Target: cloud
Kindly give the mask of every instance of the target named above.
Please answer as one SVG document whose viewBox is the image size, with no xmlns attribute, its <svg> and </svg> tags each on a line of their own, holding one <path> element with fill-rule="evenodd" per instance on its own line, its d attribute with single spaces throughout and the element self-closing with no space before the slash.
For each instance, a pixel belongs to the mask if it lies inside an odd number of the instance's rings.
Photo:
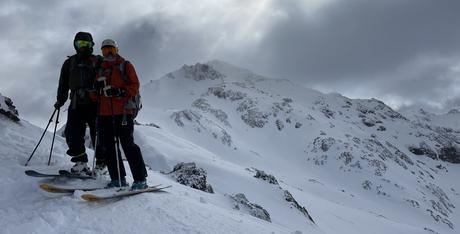
<svg viewBox="0 0 460 234">
<path fill-rule="evenodd" d="M 72 39 L 77 31 L 91 31 L 96 42 L 95 52 L 99 54 L 99 45 L 104 38 L 111 38 L 118 41 L 121 54 L 134 64 L 142 83 L 158 77 L 183 65 L 215 59 L 220 59 L 275 78 L 285 78 L 325 91 L 333 91 L 357 98 L 377 97 L 395 106 L 415 103 L 421 100 L 439 105 L 459 97 L 458 82 L 459 73 L 453 71 L 460 65 L 460 13 L 460 1 L 406 0 L 371 1 L 361 0 L 221 0 L 179 1 L 161 0 L 125 2 L 120 0 L 108 1 L 95 1 L 85 0 L 70 2 L 53 0 L 39 1 L 26 0 L 20 1 L 5 0 L 0 3 L 0 48 L 1 92 L 5 95 L 12 97 L 24 118 L 46 121 L 54 103 L 60 67 L 66 56 L 74 53 Z"/>
<path fill-rule="evenodd" d="M 376 97 L 388 100 L 390 95 L 399 97 L 400 102 L 409 100 L 413 102 L 418 99 L 441 101 L 443 95 L 453 83 L 458 74 L 447 74 L 450 69 L 460 64 L 460 29 L 457 24 L 460 20 L 460 1 L 432 1 L 428 0 L 414 1 L 377 1 L 351 0 L 349 1 L 334 1 L 322 6 L 314 16 L 305 15 L 301 1 L 278 2 L 277 7 L 283 11 L 287 17 L 274 23 L 260 44 L 260 49 L 255 57 L 259 58 L 259 66 L 266 69 L 266 73 L 295 80 L 314 87 L 323 87 L 323 90 L 337 91 L 357 97 Z"/>
<path fill-rule="evenodd" d="M 377 73 L 386 73 L 390 70 L 395 69 L 421 56 L 457 56 L 460 49 L 460 30 L 458 29 L 460 2 L 456 1 L 449 1 L 437 2 L 428 0 L 414 1 L 378 1 L 353 0 L 349 1 L 335 1 L 322 8 L 316 17 L 306 17 L 303 12 L 300 1 L 278 2 L 278 7 L 286 12 L 287 17 L 279 22 L 275 22 L 261 45 L 266 53 L 267 63 L 271 63 L 274 72 L 283 73 L 301 78 L 307 75 L 312 79 L 329 79 L 334 80 L 338 77 L 360 77 L 371 76 Z"/>
</svg>

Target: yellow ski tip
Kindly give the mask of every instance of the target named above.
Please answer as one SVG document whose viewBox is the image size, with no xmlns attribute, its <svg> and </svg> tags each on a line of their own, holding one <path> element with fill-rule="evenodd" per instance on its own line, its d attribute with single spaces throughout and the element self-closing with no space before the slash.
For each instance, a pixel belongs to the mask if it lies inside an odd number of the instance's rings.
<svg viewBox="0 0 460 234">
<path fill-rule="evenodd" d="M 81 198 L 87 201 L 94 202 L 100 201 L 102 200 L 98 197 L 92 194 L 84 194 L 80 196 L 82 197 Z"/>
</svg>

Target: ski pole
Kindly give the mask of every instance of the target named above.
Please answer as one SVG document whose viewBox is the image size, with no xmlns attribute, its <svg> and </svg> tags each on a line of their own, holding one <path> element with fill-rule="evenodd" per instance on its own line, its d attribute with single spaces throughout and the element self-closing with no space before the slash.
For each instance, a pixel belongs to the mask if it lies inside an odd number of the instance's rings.
<svg viewBox="0 0 460 234">
<path fill-rule="evenodd" d="M 116 133 L 115 118 L 113 104 L 113 99 L 114 98 L 110 97 L 111 104 L 112 120 L 113 133 L 114 137 L 116 161 L 117 165 L 118 178 L 119 182 L 119 186 L 122 187 L 121 181 L 120 162 L 119 158 L 120 154 L 119 149 L 119 138 L 118 138 Z"/>
<path fill-rule="evenodd" d="M 60 109 L 57 109 L 57 115 L 56 119 L 55 124 L 53 135 L 51 146 L 49 158 L 48 162 L 48 166 L 50 166 L 50 162 L 51 160 L 52 154 L 55 138 L 57 128 L 58 122 L 59 124 L 59 119 Z"/>
<path fill-rule="evenodd" d="M 25 162 L 25 166 L 28 166 L 28 164 L 32 158 L 34 154 L 41 142 L 50 124 L 53 120 L 53 118 L 55 114 L 58 109 L 55 108 L 48 122 L 48 123 L 45 128 L 41 137 L 38 142 L 33 151 L 29 157 L 26 163 Z"/>
<path fill-rule="evenodd" d="M 96 175 L 95 172 L 95 168 L 97 152 L 99 141 L 99 123 L 100 101 L 100 97 L 98 93 L 97 96 L 97 104 L 96 109 L 95 128 L 95 142 L 93 142 L 94 153 L 93 157 L 92 174 L 95 178 Z"/>
</svg>

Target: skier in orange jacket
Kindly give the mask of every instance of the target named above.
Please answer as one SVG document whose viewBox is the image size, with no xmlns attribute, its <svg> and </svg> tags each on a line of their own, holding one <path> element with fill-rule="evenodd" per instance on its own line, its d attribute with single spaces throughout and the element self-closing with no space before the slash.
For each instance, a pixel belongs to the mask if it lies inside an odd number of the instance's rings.
<svg viewBox="0 0 460 234">
<path fill-rule="evenodd" d="M 147 174 L 144 161 L 139 146 L 134 143 L 133 130 L 134 132 L 134 120 L 135 109 L 128 107 L 128 103 L 139 93 L 139 81 L 133 65 L 118 54 L 118 45 L 113 39 L 107 39 L 102 42 L 101 50 L 104 58 L 101 64 L 101 67 L 97 74 L 94 86 L 99 93 L 98 98 L 99 107 L 98 116 L 98 125 L 101 142 L 105 150 L 107 165 L 111 180 L 107 187 L 113 187 L 128 186 L 125 178 L 126 174 L 122 159 L 120 153 L 119 145 L 121 144 L 131 170 L 134 181 L 131 187 L 134 190 L 147 188 L 146 178 Z"/>
</svg>

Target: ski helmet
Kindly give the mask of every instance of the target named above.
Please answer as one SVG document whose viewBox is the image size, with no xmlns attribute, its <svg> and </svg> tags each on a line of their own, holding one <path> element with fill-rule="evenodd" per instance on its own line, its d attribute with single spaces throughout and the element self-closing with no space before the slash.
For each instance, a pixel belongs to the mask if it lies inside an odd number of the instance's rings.
<svg viewBox="0 0 460 234">
<path fill-rule="evenodd" d="M 80 48 L 78 47 L 77 46 L 77 41 L 86 41 L 90 42 L 89 47 L 88 46 L 89 50 L 88 50 L 91 54 L 93 51 L 94 42 L 91 34 L 87 32 L 78 32 L 75 36 L 73 43 L 75 50 L 78 52 Z"/>
<path fill-rule="evenodd" d="M 118 46 L 116 42 L 114 40 L 110 39 L 106 39 L 102 42 L 101 46 L 101 50 L 104 47 L 108 46 L 112 46 L 113 47 L 118 48 Z"/>
</svg>

